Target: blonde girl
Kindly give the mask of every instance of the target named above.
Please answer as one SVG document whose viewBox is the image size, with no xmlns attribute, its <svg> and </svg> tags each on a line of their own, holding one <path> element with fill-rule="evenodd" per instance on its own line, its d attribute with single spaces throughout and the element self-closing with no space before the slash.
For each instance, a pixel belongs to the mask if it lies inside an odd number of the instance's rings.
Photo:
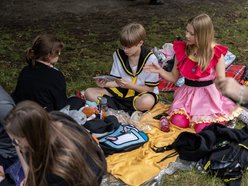
<svg viewBox="0 0 248 186">
<path fill-rule="evenodd" d="M 221 79 L 225 78 L 224 56 L 227 52 L 228 48 L 215 42 L 214 35 L 214 27 L 211 18 L 206 14 L 200 14 L 188 20 L 185 33 L 186 41 L 174 41 L 175 59 L 175 63 L 171 73 L 164 70 L 158 65 L 154 64 L 144 66 L 147 71 L 159 73 L 161 77 L 171 82 L 176 82 L 180 75 L 181 76 L 185 77 L 185 84 L 176 90 L 174 96 L 174 100 L 168 113 L 168 120 L 170 123 L 182 128 L 193 127 L 198 133 L 205 127 L 213 123 L 224 123 L 232 119 L 240 113 L 240 108 L 236 107 L 235 103 L 222 95 L 213 82 L 216 79 Z"/>
</svg>

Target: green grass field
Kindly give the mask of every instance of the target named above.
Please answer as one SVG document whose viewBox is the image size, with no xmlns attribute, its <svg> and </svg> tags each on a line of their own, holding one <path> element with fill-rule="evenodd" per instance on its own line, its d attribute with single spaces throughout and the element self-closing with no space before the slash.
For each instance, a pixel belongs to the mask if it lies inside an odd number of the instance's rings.
<svg viewBox="0 0 248 186">
<path fill-rule="evenodd" d="M 95 85 L 92 77 L 98 75 L 108 74 L 112 63 L 112 55 L 114 51 L 118 46 L 118 33 L 121 27 L 127 23 L 133 21 L 137 21 L 143 23 L 147 31 L 147 37 L 146 46 L 152 48 L 155 46 L 160 47 L 167 42 L 172 42 L 178 36 L 184 36 L 185 24 L 190 14 L 178 14 L 173 17 L 165 15 L 162 19 L 160 15 L 155 14 L 145 20 L 141 16 L 133 19 L 125 17 L 123 22 L 115 22 L 114 15 L 104 14 L 105 19 L 100 21 L 91 21 L 86 18 L 77 19 L 73 17 L 66 18 L 57 22 L 45 22 L 44 20 L 39 24 L 30 24 L 14 26 L 10 25 L 2 26 L 0 30 L 0 84 L 10 93 L 14 90 L 19 72 L 25 64 L 25 49 L 31 46 L 33 38 L 38 34 L 46 32 L 51 33 L 57 36 L 65 43 L 65 48 L 62 52 L 61 58 L 57 66 L 65 75 L 67 83 L 67 95 L 73 94 L 75 90 L 82 90 Z M 206 12 L 213 17 L 216 33 L 216 40 L 220 43 L 228 46 L 231 52 L 237 56 L 236 64 L 246 64 L 248 57 L 248 11 L 247 7 L 240 5 L 234 5 L 226 14 L 222 10 L 215 9 L 210 5 L 203 4 L 193 7 L 185 7 L 188 8 L 193 8 L 192 12 Z M 217 186 L 224 185 L 222 181 L 207 175 L 201 174 L 195 170 L 193 171 L 180 171 L 170 176 L 165 176 L 165 180 L 164 185 L 169 186 Z M 167 99 L 172 100 L 172 93 L 162 93 L 162 99 Z M 248 177 L 246 174 L 241 185 L 244 186 L 248 185 Z M 101 14 L 96 17 L 100 18 Z M 110 18 L 113 22 L 108 21 Z"/>
</svg>

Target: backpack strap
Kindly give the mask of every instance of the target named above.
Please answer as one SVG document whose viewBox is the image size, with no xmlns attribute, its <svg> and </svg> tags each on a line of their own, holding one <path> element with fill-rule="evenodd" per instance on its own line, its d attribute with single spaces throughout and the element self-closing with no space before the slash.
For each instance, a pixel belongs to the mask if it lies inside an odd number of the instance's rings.
<svg viewBox="0 0 248 186">
<path fill-rule="evenodd" d="M 152 150 L 157 153 L 160 153 L 174 149 L 173 148 L 173 147 L 172 145 L 168 145 L 168 146 L 159 147 L 153 146 L 155 147 L 151 147 Z M 169 154 L 163 158 L 159 161 L 156 163 L 161 163 L 163 161 L 167 159 L 175 156 L 178 155 L 178 152 L 174 151 L 176 152 L 173 152 Z"/>
<path fill-rule="evenodd" d="M 167 159 L 175 156 L 178 155 L 178 152 L 174 151 L 176 152 L 173 152 L 169 154 L 163 158 L 159 161 L 156 163 L 161 163 L 163 161 Z"/>
<path fill-rule="evenodd" d="M 153 146 L 155 147 L 151 147 L 151 148 L 154 152 L 159 153 L 171 150 L 174 148 L 170 145 L 166 146 L 160 147 Z"/>
</svg>

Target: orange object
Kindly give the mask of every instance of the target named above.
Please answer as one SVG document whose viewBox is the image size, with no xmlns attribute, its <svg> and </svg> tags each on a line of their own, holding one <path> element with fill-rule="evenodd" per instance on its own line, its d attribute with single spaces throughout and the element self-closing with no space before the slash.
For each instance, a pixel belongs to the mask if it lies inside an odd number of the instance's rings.
<svg viewBox="0 0 248 186">
<path fill-rule="evenodd" d="M 81 111 L 88 117 L 89 117 L 94 114 L 96 113 L 95 109 L 91 107 L 86 107 Z"/>
<path fill-rule="evenodd" d="M 92 136 L 93 140 L 98 144 L 99 144 L 99 140 L 93 135 Z"/>
</svg>

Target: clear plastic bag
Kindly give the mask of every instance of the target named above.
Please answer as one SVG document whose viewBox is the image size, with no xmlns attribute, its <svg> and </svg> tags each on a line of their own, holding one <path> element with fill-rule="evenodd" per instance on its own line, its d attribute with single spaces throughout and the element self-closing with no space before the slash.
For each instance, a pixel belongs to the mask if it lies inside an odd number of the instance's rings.
<svg viewBox="0 0 248 186">
<path fill-rule="evenodd" d="M 87 120 L 87 116 L 82 112 L 78 110 L 70 110 L 70 105 L 68 105 L 66 106 L 60 110 L 62 112 L 68 115 L 74 119 L 78 124 L 83 125 L 85 124 Z"/>
<path fill-rule="evenodd" d="M 109 108 L 108 109 L 108 110 L 106 114 L 109 115 L 113 115 L 117 118 L 120 123 L 125 124 L 131 124 L 130 121 L 130 115 L 126 112 L 122 110 L 116 110 Z"/>
<path fill-rule="evenodd" d="M 177 170 L 186 170 L 190 171 L 191 170 L 196 166 L 196 162 L 189 161 L 183 160 L 180 159 L 180 158 L 176 158 L 178 159 L 174 162 L 169 163 L 168 167 L 164 170 L 166 174 L 170 175 L 174 174 Z"/>
</svg>

